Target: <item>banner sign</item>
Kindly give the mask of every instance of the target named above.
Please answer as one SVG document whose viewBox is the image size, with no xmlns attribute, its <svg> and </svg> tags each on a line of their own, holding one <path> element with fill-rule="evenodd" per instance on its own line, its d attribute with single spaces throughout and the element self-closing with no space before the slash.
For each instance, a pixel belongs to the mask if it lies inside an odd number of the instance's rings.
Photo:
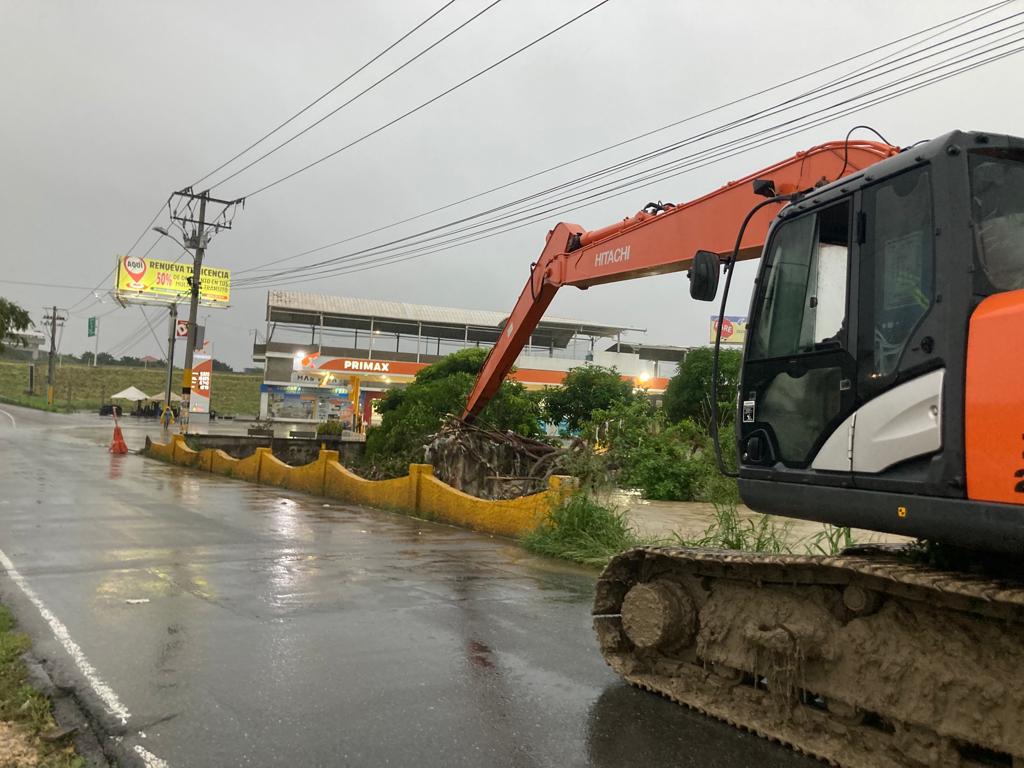
<svg viewBox="0 0 1024 768">
<path fill-rule="evenodd" d="M 195 351 L 193 361 L 191 391 L 189 406 L 189 413 L 209 413 L 210 409 L 212 370 L 212 351 L 207 344 L 201 352 Z"/>
<path fill-rule="evenodd" d="M 721 343 L 726 344 L 736 344 L 740 345 L 744 344 L 746 340 L 747 324 L 748 318 L 745 316 L 725 316 L 723 323 L 721 337 Z M 718 315 L 713 315 L 711 319 L 710 327 L 709 342 L 713 344 L 715 340 L 718 321 Z"/>
<path fill-rule="evenodd" d="M 119 257 L 116 278 L 116 291 L 118 298 L 125 299 L 137 298 L 152 301 L 177 301 L 192 294 L 190 281 L 193 271 L 193 264 L 185 262 L 171 262 L 131 255 Z M 201 271 L 200 302 L 212 306 L 228 304 L 230 296 L 230 270 L 204 266 Z"/>
<path fill-rule="evenodd" d="M 385 378 L 395 375 L 400 376 L 412 376 L 427 365 L 422 363 L 381 359 L 363 359 L 328 357 L 323 357 L 315 352 L 301 357 L 296 357 L 293 366 L 294 370 L 308 373 L 312 371 L 333 372 L 347 377 L 352 375 Z"/>
</svg>

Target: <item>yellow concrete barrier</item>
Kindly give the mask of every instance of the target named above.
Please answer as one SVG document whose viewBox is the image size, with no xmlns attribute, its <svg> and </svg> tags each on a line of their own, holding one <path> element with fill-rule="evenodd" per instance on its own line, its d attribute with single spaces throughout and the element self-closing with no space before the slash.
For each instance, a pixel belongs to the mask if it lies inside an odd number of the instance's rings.
<svg viewBox="0 0 1024 768">
<path fill-rule="evenodd" d="M 433 477 L 433 467 L 428 464 L 412 464 L 407 476 L 385 480 L 367 480 L 349 471 L 339 463 L 337 451 L 321 450 L 316 462 L 295 468 L 274 457 L 270 448 L 259 447 L 252 456 L 239 460 L 218 449 L 190 450 L 182 436 L 176 435 L 169 444 L 152 443 L 148 438 L 144 453 L 154 458 L 238 479 L 334 498 L 350 503 L 387 509 L 504 536 L 518 536 L 533 530 L 546 518 L 552 507 L 560 503 L 573 489 L 567 478 L 552 477 L 546 491 L 515 499 L 503 500 L 484 500 L 466 494 Z"/>
<path fill-rule="evenodd" d="M 261 464 L 264 457 L 264 452 L 270 453 L 270 448 L 257 447 L 253 455 L 236 461 L 238 462 L 233 466 L 231 476 L 241 480 L 257 483 L 259 482 Z"/>
<path fill-rule="evenodd" d="M 384 480 L 367 480 L 351 472 L 335 461 L 327 465 L 325 477 L 324 495 L 352 503 L 378 507 L 415 514 L 416 510 L 416 497 L 415 486 L 410 476 Z"/>
<path fill-rule="evenodd" d="M 184 436 L 180 435 L 175 435 L 172 439 L 172 462 L 184 466 L 194 466 L 198 458 L 198 453 L 189 447 L 186 442 Z"/>
<path fill-rule="evenodd" d="M 427 467 L 431 470 L 419 472 L 419 513 L 426 518 L 442 520 L 476 530 L 507 536 L 517 536 L 531 531 L 541 523 L 550 510 L 549 491 L 509 500 L 483 500 L 464 493 L 435 478 L 432 473 L 432 467 Z"/>
<path fill-rule="evenodd" d="M 201 452 L 210 456 L 210 472 L 231 477 L 235 476 L 235 469 L 239 463 L 238 459 L 232 457 L 221 449 L 208 449 Z"/>
</svg>

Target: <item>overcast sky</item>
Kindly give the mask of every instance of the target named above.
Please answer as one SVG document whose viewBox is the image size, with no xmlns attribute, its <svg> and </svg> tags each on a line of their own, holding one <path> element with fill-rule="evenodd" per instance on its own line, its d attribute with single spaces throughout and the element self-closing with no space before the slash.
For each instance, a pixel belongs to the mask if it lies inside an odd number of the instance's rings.
<svg viewBox="0 0 1024 768">
<path fill-rule="evenodd" d="M 443 0 L 372 2 L 193 2 L 0 0 L 0 214 L 3 262 L 0 293 L 26 307 L 38 321 L 46 304 L 73 308 L 60 351 L 90 350 L 85 317 L 103 313 L 100 350 L 161 356 L 166 333 L 165 313 L 149 310 L 156 337 L 144 329 L 139 308 L 117 310 L 108 296 L 102 305 L 86 290 L 105 276 L 173 190 L 190 184 L 317 97 L 440 6 Z M 937 1 L 663 3 L 652 0 L 612 0 L 583 19 L 438 102 L 315 168 L 249 199 L 232 229 L 211 243 L 207 264 L 238 270 L 279 259 L 435 208 L 799 75 L 986 4 Z M 582 209 L 567 205 L 523 229 L 404 263 L 282 288 L 499 311 L 510 310 L 551 225 L 565 219 L 592 230 L 636 212 L 647 200 L 684 201 L 822 141 L 841 138 L 856 123 L 868 123 L 901 146 L 957 128 L 1024 134 L 1021 90 L 1024 56 L 1018 55 L 792 137 Z M 459 33 L 295 142 L 213 191 L 229 199 L 249 193 L 394 118 L 591 6 L 597 0 L 503 0 Z M 684 274 L 675 274 L 582 291 L 564 288 L 551 314 L 646 328 L 649 343 L 692 344 L 705 342 L 711 305 L 690 301 Z M 853 69 L 852 64 L 463 205 L 287 264 L 293 266 L 370 246 L 492 207 L 739 117 Z M 491 0 L 457 0 L 424 28 L 280 133 L 279 141 L 338 105 L 487 5 Z M 207 311 L 216 356 L 238 367 L 251 364 L 251 328 L 263 329 L 266 289 L 234 291 L 231 309 Z M 729 313 L 746 314 L 753 269 L 742 265 Z M 1014 2 L 972 24 L 978 26 L 1024 10 Z M 178 252 L 165 238 L 151 256 L 174 259 Z M 11 281 L 34 282 L 70 288 L 20 285 Z M 134 252 L 149 248 L 152 234 Z"/>
</svg>

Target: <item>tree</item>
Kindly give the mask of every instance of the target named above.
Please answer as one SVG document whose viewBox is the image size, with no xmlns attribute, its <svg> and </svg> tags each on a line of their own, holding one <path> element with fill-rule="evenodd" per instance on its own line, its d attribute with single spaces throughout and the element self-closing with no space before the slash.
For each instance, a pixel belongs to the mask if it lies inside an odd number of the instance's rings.
<svg viewBox="0 0 1024 768">
<path fill-rule="evenodd" d="M 713 349 L 709 347 L 695 349 L 689 352 L 679 367 L 679 371 L 670 381 L 664 397 L 664 408 L 670 421 L 679 422 L 685 419 L 691 419 L 709 429 L 711 421 L 711 405 Z M 728 424 L 734 417 L 736 393 L 738 387 L 742 355 L 741 351 L 723 348 L 720 352 L 719 371 L 718 404 L 720 417 Z"/>
<path fill-rule="evenodd" d="M 218 372 L 222 372 L 233 373 L 234 371 L 232 367 L 228 364 L 218 359 L 214 358 L 212 362 L 212 367 L 213 371 Z"/>
<path fill-rule="evenodd" d="M 458 351 L 421 370 L 405 389 L 390 389 L 376 404 L 377 411 L 383 416 L 381 425 L 368 431 L 366 445 L 366 458 L 378 463 L 422 460 L 424 447 L 430 435 L 437 432 L 445 415 L 461 413 L 488 352 L 484 349 L 472 348 Z M 531 436 L 539 434 L 539 408 L 520 383 L 505 380 L 494 398 L 478 419 L 483 425 L 500 430 L 510 430 L 523 435 Z"/>
<path fill-rule="evenodd" d="M 649 499 L 686 501 L 693 500 L 732 503 L 738 501 L 738 490 L 735 481 L 719 474 L 710 437 L 700 426 L 690 420 L 669 424 L 664 410 L 655 408 L 644 398 L 635 398 L 630 402 L 617 404 L 606 410 L 596 412 L 592 420 L 585 428 L 585 436 L 600 443 L 604 450 L 596 455 L 603 460 L 603 468 L 590 470 L 595 474 L 603 470 L 618 487 L 638 488 Z M 733 450 L 732 443 L 722 446 L 727 451 Z"/>
<path fill-rule="evenodd" d="M 622 379 L 617 369 L 593 365 L 587 365 L 571 369 L 567 374 L 561 386 L 547 389 L 544 393 L 544 415 L 549 423 L 559 425 L 564 422 L 566 430 L 571 433 L 577 433 L 596 411 L 605 410 L 617 403 L 631 401 L 634 397 L 631 383 Z"/>
<path fill-rule="evenodd" d="M 18 305 L 4 298 L 0 298 L 0 353 L 5 349 L 4 341 L 20 346 L 24 344 L 23 340 L 15 338 L 8 338 L 10 334 L 21 332 L 26 330 L 33 324 L 27 311 Z"/>
</svg>

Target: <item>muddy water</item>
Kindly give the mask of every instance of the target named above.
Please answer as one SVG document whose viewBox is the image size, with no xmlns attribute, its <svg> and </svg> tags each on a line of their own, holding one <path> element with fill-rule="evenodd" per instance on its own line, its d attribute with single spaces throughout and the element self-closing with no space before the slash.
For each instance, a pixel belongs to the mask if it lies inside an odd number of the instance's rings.
<svg viewBox="0 0 1024 768">
<path fill-rule="evenodd" d="M 628 493 L 619 493 L 612 497 L 612 503 L 621 510 L 625 510 L 633 523 L 643 535 L 660 538 L 671 538 L 673 533 L 687 539 L 700 537 L 714 520 L 715 512 L 712 504 L 699 502 L 676 502 L 644 500 L 637 495 Z M 786 542 L 795 552 L 802 552 L 814 536 L 823 530 L 822 524 L 803 520 L 778 517 L 774 518 L 779 527 L 786 525 Z M 853 529 L 853 538 L 856 543 L 901 543 L 911 541 L 905 537 L 860 529 Z M 738 510 L 742 519 L 758 521 L 762 516 L 741 505 Z"/>
</svg>

